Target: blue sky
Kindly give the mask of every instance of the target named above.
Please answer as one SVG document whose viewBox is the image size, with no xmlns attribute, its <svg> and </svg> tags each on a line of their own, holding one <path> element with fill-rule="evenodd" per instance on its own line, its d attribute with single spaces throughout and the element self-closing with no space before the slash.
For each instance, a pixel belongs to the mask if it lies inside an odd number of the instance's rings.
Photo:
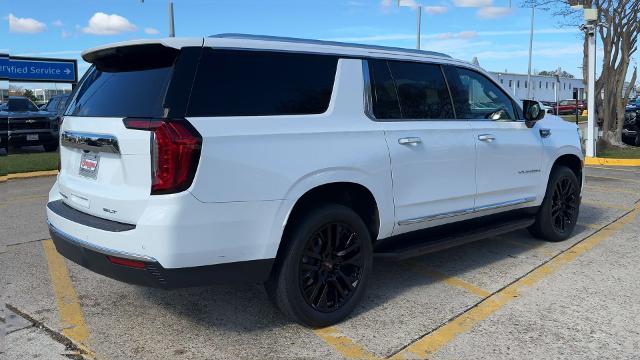
<svg viewBox="0 0 640 360">
<path fill-rule="evenodd" d="M 324 39 L 411 48 L 415 47 L 416 16 L 414 8 L 398 8 L 395 0 L 262 0 L 174 0 L 176 36 L 204 36 L 217 33 L 232 32 Z M 80 52 L 84 49 L 107 43 L 132 39 L 167 36 L 167 0 L 82 0 L 28 1 L 11 1 L 3 11 L 0 49 L 13 55 L 23 55 L 70 58 L 80 58 Z M 513 0 L 514 8 L 494 8 L 508 6 L 509 0 L 422 0 L 423 10 L 422 43 L 423 49 L 445 52 L 457 58 L 470 60 L 476 55 L 482 67 L 489 70 L 526 73 L 531 10 L 519 8 L 520 0 Z M 540 71 L 561 68 L 581 78 L 582 44 L 578 30 L 574 28 L 560 28 L 558 19 L 547 12 L 540 11 L 536 13 L 533 69 Z M 480 4 L 493 6 L 493 8 L 459 7 L 464 4 Z M 88 64 L 80 64 L 80 72 L 86 70 Z"/>
</svg>

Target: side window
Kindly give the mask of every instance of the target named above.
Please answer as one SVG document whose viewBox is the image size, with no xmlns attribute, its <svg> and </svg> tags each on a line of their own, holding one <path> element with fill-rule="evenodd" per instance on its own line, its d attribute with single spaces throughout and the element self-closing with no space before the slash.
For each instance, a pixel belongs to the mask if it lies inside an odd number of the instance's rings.
<svg viewBox="0 0 640 360">
<path fill-rule="evenodd" d="M 371 91 L 373 110 L 373 114 L 376 119 L 401 119 L 402 117 L 400 109 L 395 85 L 390 73 L 386 60 L 369 60 L 368 63 L 371 82 Z"/>
<path fill-rule="evenodd" d="M 198 68 L 187 112 L 187 116 L 253 116 L 319 114 L 327 110 L 330 100 L 334 83 L 338 59 L 334 56 L 288 53 L 233 50 L 215 50 L 208 48 L 204 52 Z"/>
<path fill-rule="evenodd" d="M 512 101 L 501 89 L 485 76 L 477 72 L 467 69 L 450 66 L 444 66 L 445 71 L 454 102 L 457 118 L 464 119 L 514 120 L 518 118 L 515 113 Z"/>
<path fill-rule="evenodd" d="M 435 64 L 418 63 L 394 61 L 388 61 L 389 68 L 397 89 L 401 112 L 404 119 L 453 119 L 455 118 L 449 92 L 440 66 Z"/>
</svg>

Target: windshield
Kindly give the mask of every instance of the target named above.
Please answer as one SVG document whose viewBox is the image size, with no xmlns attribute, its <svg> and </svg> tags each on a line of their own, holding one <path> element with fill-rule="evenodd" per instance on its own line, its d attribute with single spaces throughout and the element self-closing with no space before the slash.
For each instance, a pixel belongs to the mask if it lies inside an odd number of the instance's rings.
<svg viewBox="0 0 640 360">
<path fill-rule="evenodd" d="M 16 98 L 12 99 L 9 99 L 8 104 L 8 108 L 12 111 L 18 112 L 31 111 L 38 111 L 38 109 L 34 103 L 30 100 L 26 98 Z"/>
</svg>

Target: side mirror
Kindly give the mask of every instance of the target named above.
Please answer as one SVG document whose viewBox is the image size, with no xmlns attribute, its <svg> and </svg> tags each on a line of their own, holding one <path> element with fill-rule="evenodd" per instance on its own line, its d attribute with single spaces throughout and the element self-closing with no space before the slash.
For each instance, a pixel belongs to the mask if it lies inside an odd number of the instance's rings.
<svg viewBox="0 0 640 360">
<path fill-rule="evenodd" d="M 533 100 L 523 100 L 523 110 L 525 119 L 525 123 L 528 128 L 532 128 L 536 122 L 542 119 L 545 115 L 545 113 L 538 102 Z"/>
</svg>

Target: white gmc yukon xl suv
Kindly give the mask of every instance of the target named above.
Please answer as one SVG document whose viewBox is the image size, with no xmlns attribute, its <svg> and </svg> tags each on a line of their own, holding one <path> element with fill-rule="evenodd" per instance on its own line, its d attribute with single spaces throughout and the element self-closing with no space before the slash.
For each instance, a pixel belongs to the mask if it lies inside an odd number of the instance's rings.
<svg viewBox="0 0 640 360">
<path fill-rule="evenodd" d="M 576 224 L 581 197 L 583 157 L 577 127 L 543 111 L 535 100 L 519 103 L 484 70 L 441 53 L 320 41 L 233 34 L 224 34 L 206 38 L 145 40 L 119 43 L 84 51 L 83 58 L 93 64 L 72 96 L 60 130 L 60 173 L 49 195 L 47 214 L 51 236 L 60 254 L 92 271 L 132 284 L 168 288 L 237 281 L 263 281 L 269 295 L 286 316 L 308 326 L 324 326 L 345 319 L 361 299 L 371 277 L 373 257 L 402 259 L 526 227 L 541 240 L 560 241 L 570 236 Z"/>
</svg>

